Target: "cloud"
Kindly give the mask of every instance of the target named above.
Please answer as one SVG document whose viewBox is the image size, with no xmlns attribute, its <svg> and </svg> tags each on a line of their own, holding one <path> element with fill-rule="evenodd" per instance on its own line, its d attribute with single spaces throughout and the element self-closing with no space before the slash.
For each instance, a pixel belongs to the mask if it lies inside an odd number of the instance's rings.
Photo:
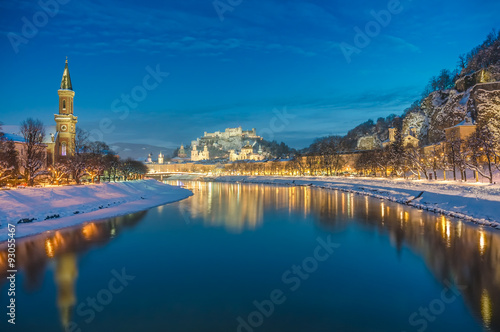
<svg viewBox="0 0 500 332">
<path fill-rule="evenodd" d="M 392 50 L 405 51 L 420 53 L 421 49 L 417 46 L 401 38 L 395 36 L 389 35 L 386 35 L 382 36 L 383 39 L 391 45 L 389 46 Z"/>
</svg>

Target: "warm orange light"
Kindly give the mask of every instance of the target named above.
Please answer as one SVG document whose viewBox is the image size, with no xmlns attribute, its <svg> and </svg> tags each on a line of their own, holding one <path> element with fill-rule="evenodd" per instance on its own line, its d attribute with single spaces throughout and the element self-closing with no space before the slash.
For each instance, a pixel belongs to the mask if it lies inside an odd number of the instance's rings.
<svg viewBox="0 0 500 332">
<path fill-rule="evenodd" d="M 82 234 L 84 235 L 85 239 L 89 240 L 97 233 L 97 229 L 95 224 L 93 223 L 89 223 L 82 228 Z"/>
<path fill-rule="evenodd" d="M 55 254 L 53 245 L 50 239 L 47 238 L 45 241 L 45 249 L 47 256 L 51 258 L 54 257 L 54 253 Z"/>
</svg>

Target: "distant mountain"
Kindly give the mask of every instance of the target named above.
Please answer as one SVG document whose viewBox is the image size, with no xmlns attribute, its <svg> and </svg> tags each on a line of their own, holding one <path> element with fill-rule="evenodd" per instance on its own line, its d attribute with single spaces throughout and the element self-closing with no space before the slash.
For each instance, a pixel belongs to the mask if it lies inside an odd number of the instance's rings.
<svg viewBox="0 0 500 332">
<path fill-rule="evenodd" d="M 156 161 L 160 152 L 165 155 L 166 158 L 172 157 L 174 149 L 156 146 L 144 144 L 126 143 L 120 142 L 116 143 L 110 144 L 111 149 L 120 156 L 121 159 L 131 158 L 137 160 L 144 161 L 151 152 L 153 161 Z"/>
</svg>

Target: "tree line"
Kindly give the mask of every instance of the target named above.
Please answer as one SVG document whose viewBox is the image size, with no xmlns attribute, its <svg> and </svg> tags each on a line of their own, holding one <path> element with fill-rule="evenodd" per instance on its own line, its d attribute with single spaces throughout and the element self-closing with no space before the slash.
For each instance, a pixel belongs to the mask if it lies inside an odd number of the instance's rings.
<svg viewBox="0 0 500 332">
<path fill-rule="evenodd" d="M 495 169 L 500 171 L 500 139 L 495 135 L 490 126 L 477 126 L 475 132 L 465 139 L 450 134 L 445 140 L 426 149 L 409 145 L 405 146 L 400 132 L 396 133 L 394 142 L 384 148 L 361 152 L 355 163 L 355 170 L 363 175 L 407 177 L 409 175 L 416 175 L 419 179 L 423 176 L 427 179 L 432 178 L 438 179 L 438 171 L 442 172 L 444 181 L 446 179 L 446 172 L 451 172 L 454 180 L 467 181 L 467 169 L 474 171 L 476 178 L 482 176 L 492 183 Z"/>
<path fill-rule="evenodd" d="M 37 119 L 29 118 L 21 123 L 20 132 L 23 139 L 21 153 L 16 149 L 15 142 L 7 138 L 0 125 L 0 185 L 10 184 L 17 184 L 24 182 L 27 186 L 32 186 L 39 182 L 48 181 L 53 184 L 72 183 L 80 184 L 84 178 L 94 183 L 103 180 L 112 181 L 141 179 L 148 171 L 147 166 L 141 162 L 131 159 L 121 160 L 110 148 L 106 143 L 99 141 L 90 141 L 88 133 L 80 128 L 76 128 L 75 143 L 71 151 L 67 151 L 67 156 L 60 156 L 54 164 L 50 163 L 48 159 L 47 145 L 45 143 L 45 128 L 42 122 Z"/>
<path fill-rule="evenodd" d="M 352 152 L 346 152 L 343 137 L 335 136 L 317 140 L 313 143 L 308 151 L 297 152 L 291 159 L 280 159 L 263 162 L 239 161 L 224 166 L 223 173 L 234 175 L 288 175 L 337 176 L 349 174 L 354 174 L 365 176 L 437 179 L 441 176 L 443 180 L 467 181 L 467 170 L 473 171 L 476 178 L 484 177 L 492 184 L 495 170 L 500 171 L 500 141 L 489 126 L 481 126 L 465 140 L 451 134 L 441 143 L 425 148 L 404 144 L 404 138 L 400 131 L 396 131 L 394 141 L 382 148 L 372 150 Z M 446 173 L 451 175 L 447 180 Z"/>
</svg>

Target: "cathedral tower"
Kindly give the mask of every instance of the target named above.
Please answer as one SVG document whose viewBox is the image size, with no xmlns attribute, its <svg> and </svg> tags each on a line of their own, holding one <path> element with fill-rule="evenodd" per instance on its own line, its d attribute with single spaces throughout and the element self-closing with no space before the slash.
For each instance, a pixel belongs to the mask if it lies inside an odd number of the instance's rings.
<svg viewBox="0 0 500 332">
<path fill-rule="evenodd" d="M 59 99 L 59 113 L 55 114 L 56 128 L 56 134 L 54 151 L 55 161 L 57 161 L 62 158 L 73 155 L 75 150 L 75 140 L 77 117 L 73 115 L 73 100 L 75 93 L 73 90 L 68 67 L 68 61 L 66 58 L 66 61 L 60 88 L 58 91 Z"/>
</svg>

